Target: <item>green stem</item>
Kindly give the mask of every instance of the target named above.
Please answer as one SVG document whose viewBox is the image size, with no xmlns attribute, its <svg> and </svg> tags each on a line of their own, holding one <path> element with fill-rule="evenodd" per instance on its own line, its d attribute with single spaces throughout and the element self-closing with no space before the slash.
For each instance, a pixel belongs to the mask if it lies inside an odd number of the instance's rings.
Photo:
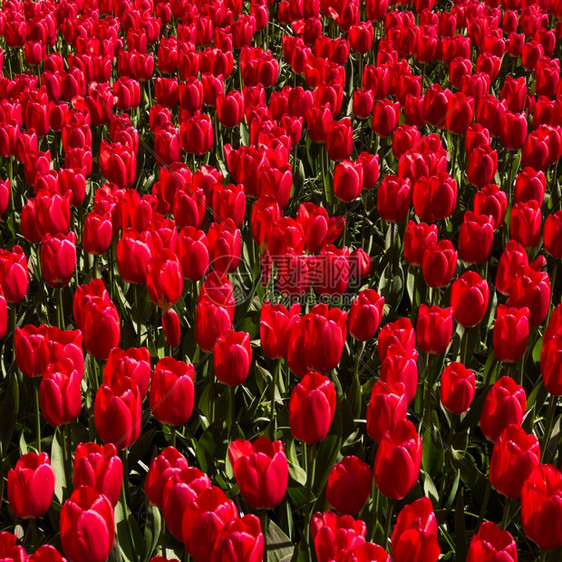
<svg viewBox="0 0 562 562">
<path fill-rule="evenodd" d="M 63 294 L 62 296 L 63 287 L 56 289 L 57 295 L 57 300 L 58 302 L 57 307 L 57 311 L 58 325 L 59 329 L 64 330 L 65 326 L 64 321 Z"/>
<path fill-rule="evenodd" d="M 463 365 L 467 366 L 468 346 L 470 330 L 470 328 L 466 327 L 465 326 L 463 333 L 461 346 L 462 348 L 462 352 L 461 361 Z"/>
<path fill-rule="evenodd" d="M 176 427 L 174 426 L 170 426 L 171 434 L 171 446 L 175 448 L 176 446 Z"/>
<path fill-rule="evenodd" d="M 384 536 L 383 546 L 389 553 L 390 545 L 389 543 L 391 526 L 396 503 L 396 499 L 389 499 L 388 502 L 387 516 L 386 516 Z"/>
<path fill-rule="evenodd" d="M 306 491 L 306 518 L 305 522 L 306 528 L 305 532 L 307 544 L 310 545 L 310 526 L 312 506 L 312 486 L 315 469 L 315 448 L 314 444 L 310 445 L 304 443 L 304 447 L 306 455 L 307 472 Z"/>
<path fill-rule="evenodd" d="M 41 380 L 39 377 L 34 380 L 35 401 L 36 409 L 36 428 L 37 448 L 37 452 L 40 453 L 41 451 L 41 417 L 39 397 L 39 388 Z"/>
<path fill-rule="evenodd" d="M 547 451 L 552 432 L 555 413 L 557 401 L 557 396 L 551 395 L 549 401 L 545 425 L 545 431 L 544 435 L 541 449 L 542 451 L 543 463 L 546 463 L 549 456 Z"/>
<path fill-rule="evenodd" d="M 510 513 L 511 501 L 508 497 L 505 500 L 503 515 L 502 520 L 500 524 L 500 528 L 503 530 L 506 530 L 508 526 Z"/>
<path fill-rule="evenodd" d="M 489 479 L 487 481 L 484 497 L 479 514 L 477 527 L 479 527 L 483 520 L 487 510 L 487 505 L 488 505 L 491 492 L 491 483 Z"/>
<path fill-rule="evenodd" d="M 261 510 L 260 513 L 262 532 L 264 539 L 264 562 L 267 562 L 267 542 L 268 526 L 268 522 L 267 511 L 265 510 Z"/>
<path fill-rule="evenodd" d="M 68 428 L 68 424 L 62 424 L 63 450 L 63 458 L 67 490 L 70 494 L 70 492 L 73 488 L 72 459 L 72 450 L 71 435 Z"/>
<path fill-rule="evenodd" d="M 137 328 L 137 346 L 140 347 L 141 345 L 141 321 L 140 298 L 140 294 L 139 296 L 140 287 L 138 284 L 134 284 L 134 290 L 135 312 Z"/>
</svg>

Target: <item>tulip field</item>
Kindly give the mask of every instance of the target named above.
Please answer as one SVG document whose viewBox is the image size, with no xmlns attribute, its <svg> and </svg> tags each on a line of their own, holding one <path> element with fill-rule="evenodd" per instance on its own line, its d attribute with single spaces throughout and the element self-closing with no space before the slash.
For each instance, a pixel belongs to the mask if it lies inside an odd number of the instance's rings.
<svg viewBox="0 0 562 562">
<path fill-rule="evenodd" d="M 18 562 L 437 562 L 559 562 L 562 558 L 562 257 L 562 0 L 3 0 L 0 19 L 0 560 Z"/>
</svg>

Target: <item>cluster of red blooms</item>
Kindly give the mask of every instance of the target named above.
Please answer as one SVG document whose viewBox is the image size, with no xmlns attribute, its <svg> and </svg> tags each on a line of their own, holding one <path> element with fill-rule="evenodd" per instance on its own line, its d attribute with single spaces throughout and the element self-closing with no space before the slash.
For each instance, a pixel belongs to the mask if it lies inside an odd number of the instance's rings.
<svg viewBox="0 0 562 562">
<path fill-rule="evenodd" d="M 554 400 L 562 394 L 562 304 L 551 311 L 551 279 L 546 266 L 562 258 L 562 211 L 556 170 L 562 157 L 562 83 L 556 50 L 562 38 L 562 0 L 455 0 L 449 11 L 434 11 L 435 0 L 414 0 L 412 12 L 400 0 L 184 0 L 64 0 L 58 3 L 8 0 L 0 12 L 0 32 L 8 49 L 0 54 L 0 155 L 9 165 L 9 178 L 0 181 L 0 215 L 8 210 L 25 243 L 0 250 L 0 337 L 8 334 L 8 317 L 28 295 L 29 275 L 59 291 L 73 283 L 73 330 L 21 323 L 12 333 L 16 364 L 25 377 L 38 378 L 40 415 L 55 428 L 71 423 L 82 414 L 84 389 L 92 394 L 93 421 L 100 443 L 79 443 L 73 452 L 72 490 L 60 509 L 60 544 L 69 561 L 104 562 L 113 547 L 116 531 L 114 509 L 128 480 L 119 454 L 141 438 L 144 401 L 158 423 L 176 428 L 187 424 L 196 409 L 195 366 L 169 355 L 152 364 L 149 347 L 121 348 L 123 313 L 97 274 L 98 256 L 106 256 L 109 282 L 141 286 L 161 312 L 166 343 L 178 349 L 186 321 L 173 308 L 195 287 L 193 330 L 200 351 L 212 353 L 212 377 L 232 388 L 245 383 L 255 361 L 251 331 L 236 331 L 233 277 L 242 259 L 245 227 L 260 254 L 262 283 L 293 299 L 311 293 L 335 299 L 361 287 L 348 310 L 322 302 L 301 313 L 301 305 L 263 304 L 259 315 L 260 358 L 284 362 L 298 380 L 287 401 L 289 433 L 307 449 L 328 437 L 341 393 L 328 374 L 341 364 L 349 334 L 357 342 L 377 343 L 380 372 L 366 406 L 365 433 L 376 445 L 373 467 L 356 455 L 339 455 L 325 482 L 325 502 L 333 511 L 317 512 L 307 522 L 318 561 L 391 561 L 435 561 L 442 554 L 432 501 L 424 496 L 401 507 L 388 549 L 367 539 L 367 525 L 358 517 L 375 487 L 389 501 L 404 500 L 417 484 L 422 463 L 422 432 L 407 415 L 425 389 L 428 410 L 435 390 L 447 415 L 461 416 L 473 406 L 478 380 L 466 357 L 445 364 L 438 383 L 418 376 L 420 353 L 429 367 L 433 356 L 447 356 L 457 323 L 462 334 L 493 321 L 493 356 L 508 367 L 524 358 L 535 331 L 544 326 L 540 363 L 543 385 Z M 172 445 L 153 458 L 143 486 L 149 503 L 162 511 L 166 527 L 196 562 L 262 561 L 266 544 L 258 516 L 242 512 L 212 480 Z M 542 461 L 538 438 L 522 428 L 528 394 L 509 372 L 482 390 L 480 433 L 492 444 L 488 479 L 497 493 L 520 503 L 523 533 L 543 549 L 562 547 L 562 471 Z M 373 287 L 373 256 L 350 235 L 349 215 L 330 214 L 314 193 L 292 200 L 295 167 L 311 149 L 321 155 L 317 171 L 342 206 L 362 199 L 364 213 L 398 236 L 387 245 L 389 269 L 403 258 L 413 277 L 441 299 L 408 303 L 416 323 L 392 310 L 392 321 L 384 323 L 385 299 Z M 275 510 L 287 496 L 290 464 L 282 441 L 262 436 L 252 440 L 236 439 L 228 445 L 228 458 L 241 498 L 252 510 Z M 50 508 L 55 491 L 55 472 L 45 451 L 23 454 L 7 475 L 7 497 L 12 512 L 21 519 L 41 518 Z M 472 537 L 466 560 L 517 559 L 517 546 L 510 532 L 487 520 Z M 0 533 L 0 559 L 58 562 L 65 559 L 53 546 L 42 546 L 28 557 L 11 533 Z M 94 279 L 79 286 L 79 252 L 95 259 Z M 147 145 L 156 160 L 149 191 L 139 182 Z M 84 351 L 104 364 L 101 384 L 86 375 Z M 443 69 L 449 83 L 427 85 L 425 70 L 430 64 Z M 273 20 L 286 31 L 269 51 L 264 41 Z M 274 89 L 284 71 L 293 74 L 295 84 Z M 493 284 L 486 274 L 495 249 L 498 257 Z M 377 138 L 364 151 L 367 126 Z M 368 212 L 368 199 L 376 192 L 376 208 Z M 506 62 L 524 76 L 504 73 Z M 349 87 L 351 68 L 360 88 Z"/>
</svg>

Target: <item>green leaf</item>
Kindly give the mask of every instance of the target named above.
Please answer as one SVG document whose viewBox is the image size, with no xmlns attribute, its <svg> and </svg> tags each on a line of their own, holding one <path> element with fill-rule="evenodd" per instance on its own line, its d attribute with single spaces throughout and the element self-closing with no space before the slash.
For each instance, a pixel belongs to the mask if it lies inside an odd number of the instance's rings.
<svg viewBox="0 0 562 562">
<path fill-rule="evenodd" d="M 437 435 L 435 435 L 432 428 L 427 428 L 423 430 L 422 439 L 422 464 L 424 471 L 431 475 L 435 476 L 442 471 L 444 462 L 444 451 Z M 439 427 L 439 425 L 435 426 L 433 420 L 432 425 L 434 427 Z"/>
<path fill-rule="evenodd" d="M 159 509 L 147 502 L 146 503 L 146 517 L 144 529 L 144 533 L 141 558 L 143 562 L 148 562 L 152 556 L 162 532 L 162 517 Z"/>
<path fill-rule="evenodd" d="M 4 457 L 11 442 L 16 422 L 19 409 L 19 386 L 16 372 L 12 372 L 8 377 L 7 387 L 4 396 L 4 398 L 0 406 L 0 433 L 2 458 Z"/>
<path fill-rule="evenodd" d="M 303 535 L 303 537 L 297 546 L 294 550 L 293 555 L 290 559 L 290 562 L 310 562 L 311 559 L 308 546 L 306 542 L 306 539 Z"/>
<path fill-rule="evenodd" d="M 281 560 L 288 559 L 290 560 L 293 555 L 295 548 L 291 540 L 274 521 L 269 520 L 268 524 L 266 546 L 267 544 L 267 562 L 280 562 Z"/>
<path fill-rule="evenodd" d="M 141 533 L 137 521 L 131 513 L 124 499 L 124 494 L 122 494 L 114 510 L 116 526 L 116 535 L 119 539 L 119 546 L 123 560 L 127 562 L 138 562 L 138 555 L 141 550 Z"/>
<path fill-rule="evenodd" d="M 462 487 L 457 497 L 456 507 L 454 512 L 455 530 L 455 560 L 466 560 L 467 551 L 465 518 L 464 494 L 464 490 Z"/>
<path fill-rule="evenodd" d="M 64 464 L 63 445 L 63 435 L 60 427 L 57 427 L 54 433 L 51 445 L 50 462 L 55 474 L 55 486 L 54 495 L 58 502 L 58 503 L 62 504 L 66 495 L 67 495 L 68 487 L 66 481 L 66 477 Z"/>
<path fill-rule="evenodd" d="M 205 473 L 212 474 L 216 473 L 217 465 L 216 460 L 225 457 L 226 451 L 228 444 L 228 438 L 226 424 L 223 420 L 217 420 L 206 429 L 201 436 L 197 445 L 196 454 L 200 469 Z"/>
<path fill-rule="evenodd" d="M 341 409 L 337 408 L 335 414 L 328 436 L 321 442 L 316 451 L 316 469 L 314 477 L 314 490 L 322 490 L 326 483 L 329 474 L 339 454 L 342 441 L 342 420 L 340 410 Z"/>
</svg>

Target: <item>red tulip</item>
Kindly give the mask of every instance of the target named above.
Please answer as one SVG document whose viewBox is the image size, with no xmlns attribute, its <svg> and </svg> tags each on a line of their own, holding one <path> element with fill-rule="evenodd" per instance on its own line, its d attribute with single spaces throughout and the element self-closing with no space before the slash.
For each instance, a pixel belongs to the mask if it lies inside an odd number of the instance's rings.
<svg viewBox="0 0 562 562">
<path fill-rule="evenodd" d="M 50 286 L 54 288 L 60 288 L 68 285 L 73 276 L 76 265 L 76 236 L 73 231 L 66 235 L 60 234 L 53 236 L 47 234 L 44 238 L 41 247 L 41 269 L 45 282 Z"/>
<path fill-rule="evenodd" d="M 394 499 L 402 499 L 412 488 L 417 480 L 420 468 L 422 451 L 421 438 L 417 433 L 413 424 L 409 421 L 399 419 L 392 433 L 387 433 L 381 441 L 377 450 L 374 469 L 375 481 L 381 493 L 387 497 Z"/>
<path fill-rule="evenodd" d="M 149 295 L 153 302 L 166 311 L 177 302 L 181 296 L 183 286 L 183 282 L 181 265 L 177 256 L 170 249 L 166 249 L 151 258 L 147 265 L 146 276 L 146 282 Z"/>
<path fill-rule="evenodd" d="M 215 544 L 211 558 L 215 562 L 261 562 L 263 558 L 265 545 L 264 537 L 262 533 L 259 517 L 249 514 L 239 518 L 228 522 L 222 530 Z"/>
<path fill-rule="evenodd" d="M 150 503 L 161 509 L 162 509 L 163 495 L 164 488 L 171 479 L 173 475 L 188 467 L 188 463 L 184 456 L 176 449 L 170 446 L 165 449 L 157 456 L 152 461 L 147 474 L 144 487 L 147 498 Z"/>
<path fill-rule="evenodd" d="M 60 527 L 62 548 L 70 560 L 88 560 L 92 562 L 104 562 L 112 548 L 115 537 L 115 523 L 113 509 L 109 500 L 88 486 L 81 486 L 72 493 L 69 499 L 64 502 L 60 514 Z"/>
<path fill-rule="evenodd" d="M 153 414 L 161 423 L 176 426 L 186 423 L 192 414 L 194 403 L 194 368 L 192 364 L 188 364 L 170 357 L 164 357 L 158 361 L 153 372 L 150 385 L 149 397 L 150 407 Z"/>
<path fill-rule="evenodd" d="M 476 388 L 476 380 L 474 372 L 466 368 L 461 362 L 452 362 L 443 371 L 441 378 L 441 386 L 440 395 L 443 406 L 449 411 L 454 414 L 460 415 L 468 410 L 474 397 Z"/>
<path fill-rule="evenodd" d="M 480 420 L 481 429 L 487 439 L 491 441 L 495 442 L 507 426 L 511 424 L 520 425 L 523 419 L 526 403 L 526 395 L 523 387 L 519 385 L 511 378 L 507 376 L 502 376 L 491 388 L 486 396 Z"/>
<path fill-rule="evenodd" d="M 268 438 L 261 436 L 254 443 L 240 439 L 231 443 L 228 450 L 229 460 L 233 469 L 237 484 L 244 499 L 250 506 L 256 509 L 272 509 L 278 506 L 285 496 L 288 480 L 288 464 L 281 441 L 271 442 Z"/>
<path fill-rule="evenodd" d="M 550 550 L 562 546 L 562 473 L 552 465 L 538 465 L 523 485 L 521 493 L 521 517 L 525 534 L 542 548 Z"/>
<path fill-rule="evenodd" d="M 468 271 L 452 283 L 450 300 L 453 311 L 453 316 L 455 320 L 465 327 L 471 327 L 475 326 L 481 322 L 488 307 L 489 295 L 489 289 L 487 281 L 481 278 L 478 273 L 472 271 Z"/>
<path fill-rule="evenodd" d="M 252 354 L 249 334 L 242 332 L 238 332 L 229 330 L 218 338 L 215 346 L 213 350 L 214 368 L 215 374 L 219 381 L 230 386 L 236 386 L 244 383 L 248 375 L 252 359 Z"/>
<path fill-rule="evenodd" d="M 448 240 L 442 240 L 435 245 L 427 247 L 424 252 L 422 262 L 422 272 L 424 279 L 429 286 L 435 288 L 444 287 L 451 281 L 456 267 L 457 259 L 457 253 L 452 243 Z"/>
<path fill-rule="evenodd" d="M 89 443 L 79 443 L 76 448 L 74 462 L 74 472 L 73 483 L 75 488 L 85 485 L 94 489 L 108 498 L 114 508 L 117 504 L 121 491 L 123 476 L 123 467 L 121 459 L 117 455 L 117 451 L 114 445 L 110 443 L 101 446 L 91 442 Z"/>
<path fill-rule="evenodd" d="M 416 328 L 416 334 L 419 347 L 423 352 L 433 354 L 440 354 L 445 352 L 451 340 L 453 326 L 452 307 L 448 307 L 444 309 L 437 306 L 428 306 L 422 303 L 418 310 L 418 318 Z"/>
<path fill-rule="evenodd" d="M 126 350 L 116 347 L 111 350 L 106 362 L 103 373 L 103 383 L 111 387 L 113 383 L 126 377 L 133 379 L 138 385 L 141 398 L 145 398 L 148 388 L 151 374 L 150 355 L 148 348 L 144 347 L 138 348 L 130 348 Z"/>
<path fill-rule="evenodd" d="M 33 519 L 44 515 L 50 507 L 54 491 L 55 481 L 55 474 L 50 464 L 49 457 L 46 452 L 38 453 L 31 452 L 20 457 L 16 463 L 15 468 L 9 470 L 7 478 L 7 494 L 10 507 L 16 516 L 22 519 Z"/>
<path fill-rule="evenodd" d="M 517 562 L 517 547 L 513 538 L 509 532 L 500 529 L 497 525 L 490 521 L 483 522 L 471 541 L 467 556 L 467 562 L 493 562 L 499 559 L 509 562 Z"/>
<path fill-rule="evenodd" d="M 526 349 L 529 335 L 529 309 L 526 307 L 521 308 L 509 307 L 505 305 L 499 305 L 497 309 L 497 315 L 493 333 L 493 338 L 494 352 L 496 356 L 500 361 L 509 362 L 516 362 L 522 357 Z"/>
<path fill-rule="evenodd" d="M 406 230 L 404 244 L 404 258 L 410 265 L 421 266 L 425 250 L 430 246 L 437 244 L 437 229 L 436 225 L 428 225 L 424 223 L 416 223 L 413 221 L 409 221 Z"/>
<path fill-rule="evenodd" d="M 94 406 L 94 417 L 96 430 L 101 440 L 105 443 L 112 443 L 120 450 L 124 449 L 135 443 L 140 436 L 141 424 L 141 399 L 138 387 L 132 379 L 126 378 L 117 381 L 111 386 L 103 385 L 97 390 Z"/>
<path fill-rule="evenodd" d="M 315 551 L 319 562 L 329 562 L 336 559 L 337 553 L 348 552 L 365 544 L 366 524 L 361 520 L 355 520 L 351 515 L 345 515 L 339 516 L 329 510 L 323 513 L 318 512 L 311 518 L 311 536 L 314 543 Z"/>
<path fill-rule="evenodd" d="M 11 251 L 7 250 L 0 250 L 0 285 L 7 302 L 12 303 L 17 303 L 23 299 L 27 291 L 29 274 L 28 271 L 27 260 L 23 250 L 20 246 L 16 245 Z"/>
<path fill-rule="evenodd" d="M 523 428 L 518 425 L 508 425 L 499 436 L 494 445 L 490 462 L 490 481 L 496 490 L 511 499 L 520 499 L 523 485 L 533 470 L 540 462 L 540 448 L 537 438 L 532 434 L 527 434 Z"/>
<path fill-rule="evenodd" d="M 406 419 L 407 409 L 407 400 L 404 383 L 398 382 L 396 383 L 379 381 L 374 384 L 370 400 L 367 409 L 366 420 L 367 434 L 378 444 L 387 432 L 392 432 L 400 419 Z"/>
<path fill-rule="evenodd" d="M 391 546 L 392 557 L 395 562 L 405 562 L 414 560 L 426 562 L 436 562 L 440 555 L 440 548 L 437 536 L 438 532 L 436 519 L 430 499 L 425 496 L 402 508 L 398 515 L 392 535 Z"/>
<path fill-rule="evenodd" d="M 326 499 L 329 505 L 340 513 L 352 515 L 357 514 L 361 509 L 367 500 L 371 491 L 373 475 L 370 466 L 355 456 L 345 456 L 343 460 L 335 465 L 332 469 L 328 477 L 326 488 Z"/>
<path fill-rule="evenodd" d="M 407 216 L 410 208 L 411 194 L 411 184 L 409 178 L 403 178 L 393 175 L 386 175 L 383 179 L 378 188 L 377 193 L 377 209 L 380 216 L 383 220 L 393 223 L 401 223 Z"/>
<path fill-rule="evenodd" d="M 318 373 L 312 372 L 304 376 L 292 391 L 289 403 L 289 422 L 292 434 L 296 439 L 308 444 L 320 442 L 326 437 L 334 417 L 336 405 L 336 395 L 334 387 L 330 379 Z"/>
</svg>

